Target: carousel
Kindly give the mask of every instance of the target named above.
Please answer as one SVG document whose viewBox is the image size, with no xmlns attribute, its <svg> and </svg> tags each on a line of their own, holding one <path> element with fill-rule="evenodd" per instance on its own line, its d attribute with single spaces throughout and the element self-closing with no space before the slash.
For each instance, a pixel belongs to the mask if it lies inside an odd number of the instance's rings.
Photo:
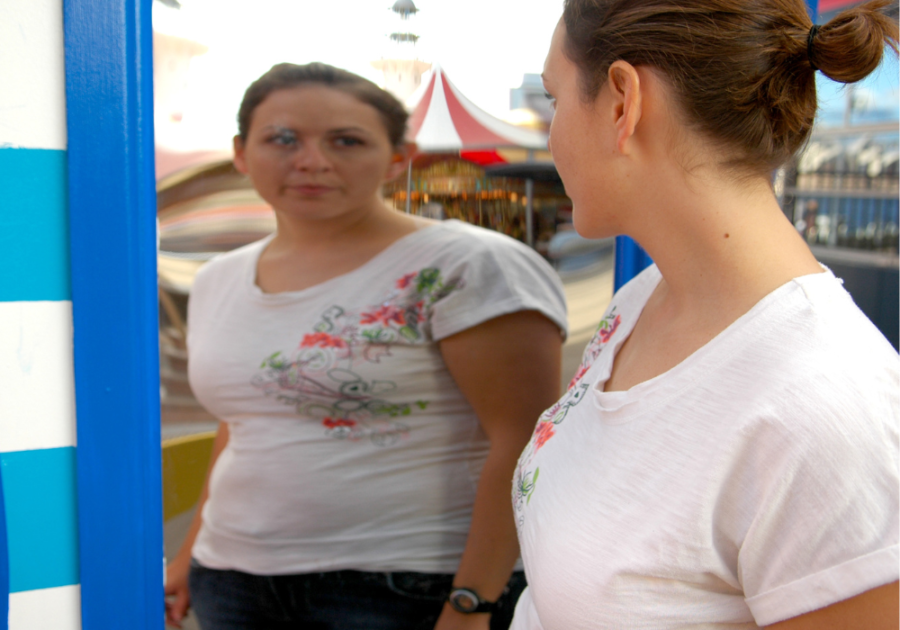
<svg viewBox="0 0 900 630">
<path fill-rule="evenodd" d="M 418 153 L 410 165 L 406 180 L 399 179 L 386 187 L 385 197 L 399 210 L 440 219 L 457 219 L 504 233 L 547 253 L 547 245 L 559 225 L 571 222 L 571 206 L 555 170 L 547 146 L 547 135 L 540 120 L 535 117 L 524 125 L 514 125 L 489 114 L 470 101 L 453 83 L 437 64 L 409 119 L 409 139 L 417 144 Z"/>
</svg>

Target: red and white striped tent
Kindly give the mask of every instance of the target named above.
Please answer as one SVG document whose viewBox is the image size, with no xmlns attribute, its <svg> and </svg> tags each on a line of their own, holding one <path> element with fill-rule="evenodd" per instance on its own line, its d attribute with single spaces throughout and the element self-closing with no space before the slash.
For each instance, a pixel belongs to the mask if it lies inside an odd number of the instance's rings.
<svg viewBox="0 0 900 630">
<path fill-rule="evenodd" d="M 435 64 L 429 81 L 418 103 L 410 116 L 408 138 L 417 143 L 420 153 L 435 153 L 484 150 L 513 147 L 538 150 L 545 150 L 547 146 L 547 135 L 539 131 L 518 127 L 490 115 L 466 98 L 450 80 L 439 66 Z"/>
</svg>

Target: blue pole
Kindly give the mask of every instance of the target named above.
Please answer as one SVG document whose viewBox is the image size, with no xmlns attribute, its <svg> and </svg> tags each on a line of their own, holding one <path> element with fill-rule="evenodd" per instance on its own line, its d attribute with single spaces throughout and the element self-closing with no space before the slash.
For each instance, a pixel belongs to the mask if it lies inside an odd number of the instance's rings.
<svg viewBox="0 0 900 630">
<path fill-rule="evenodd" d="M 64 23 L 68 148 L 68 169 L 77 441 L 77 484 L 82 630 L 163 630 L 164 619 L 157 271 L 156 266 L 156 211 L 154 155 L 151 0 L 64 0 Z"/>
<path fill-rule="evenodd" d="M 653 262 L 649 255 L 632 238 L 625 236 L 617 236 L 615 243 L 614 289 L 616 292 L 625 284 Z"/>
</svg>

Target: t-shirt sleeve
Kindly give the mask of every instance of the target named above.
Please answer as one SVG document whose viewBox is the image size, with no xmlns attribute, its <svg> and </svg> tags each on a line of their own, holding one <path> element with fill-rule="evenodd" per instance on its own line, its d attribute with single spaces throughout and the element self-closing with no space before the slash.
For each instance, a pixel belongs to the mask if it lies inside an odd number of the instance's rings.
<svg viewBox="0 0 900 630">
<path fill-rule="evenodd" d="M 449 290 L 432 305 L 430 318 L 433 340 L 439 340 L 499 316 L 520 311 L 531 310 L 540 312 L 557 325 L 564 338 L 567 333 L 567 318 L 565 298 L 561 281 L 550 265 L 531 249 L 511 239 L 492 235 L 484 240 L 470 245 L 470 249 L 463 254 L 457 253 L 443 272 L 446 285 L 454 289 Z"/>
<path fill-rule="evenodd" d="M 782 420 L 763 422 L 752 428 L 747 444 L 753 445 L 738 462 L 732 481 L 742 487 L 726 489 L 726 495 L 747 497 L 748 504 L 727 506 L 721 513 L 743 514 L 732 522 L 741 522 L 743 539 L 738 550 L 738 573 L 748 605 L 758 625 L 764 626 L 822 608 L 898 579 L 898 453 L 897 415 L 884 396 L 860 402 L 858 397 L 845 396 L 843 401 L 833 401 L 827 412 L 817 412 L 812 396 L 797 397 L 798 427 Z M 821 383 L 826 388 L 835 384 Z"/>
</svg>

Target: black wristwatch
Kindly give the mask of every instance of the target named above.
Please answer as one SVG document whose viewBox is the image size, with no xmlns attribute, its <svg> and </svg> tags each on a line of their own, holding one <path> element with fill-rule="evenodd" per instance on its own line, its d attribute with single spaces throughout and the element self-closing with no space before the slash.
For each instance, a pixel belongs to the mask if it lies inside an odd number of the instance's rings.
<svg viewBox="0 0 900 630">
<path fill-rule="evenodd" d="M 498 608 L 498 602 L 489 602 L 481 599 L 477 592 L 471 589 L 465 588 L 453 588 L 448 596 L 448 601 L 452 608 L 457 611 L 464 614 L 481 613 L 494 613 Z"/>
</svg>

